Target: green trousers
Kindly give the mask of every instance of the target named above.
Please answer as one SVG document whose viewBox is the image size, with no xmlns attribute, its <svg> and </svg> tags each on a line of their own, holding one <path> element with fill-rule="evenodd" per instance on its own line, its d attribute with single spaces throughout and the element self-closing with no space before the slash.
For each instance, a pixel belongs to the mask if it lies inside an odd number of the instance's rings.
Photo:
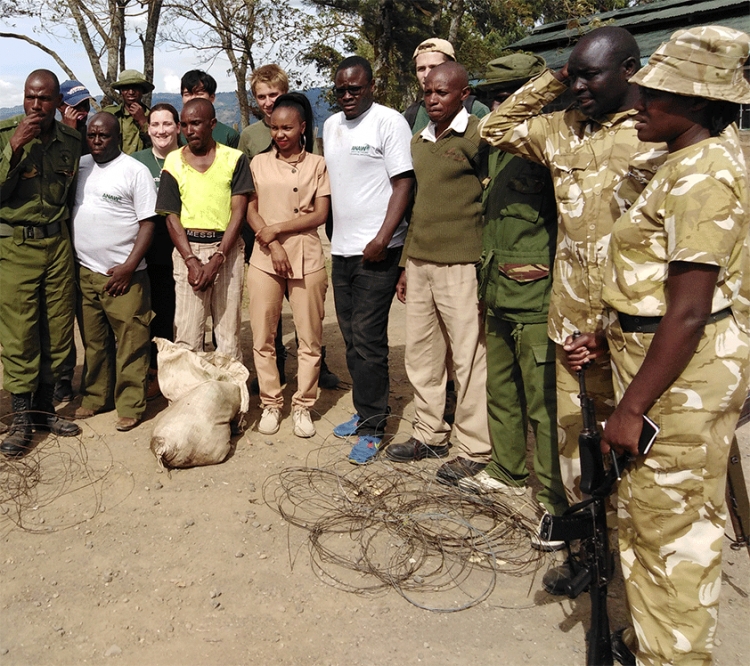
<svg viewBox="0 0 750 666">
<path fill-rule="evenodd" d="M 83 396 L 82 407 L 96 411 L 106 411 L 114 406 L 119 416 L 140 418 L 146 409 L 145 391 L 150 358 L 150 334 L 149 325 L 153 315 L 150 304 L 150 284 L 146 270 L 136 271 L 126 292 L 118 296 L 111 296 L 103 289 L 110 278 L 80 266 L 79 281 L 82 300 L 82 319 L 81 332 L 85 353 L 81 390 Z"/>
<path fill-rule="evenodd" d="M 536 439 L 534 458 L 534 471 L 542 487 L 536 498 L 553 515 L 560 515 L 568 506 L 560 474 L 556 428 L 555 345 L 548 339 L 546 323 L 523 324 L 506 321 L 488 313 L 486 317 L 487 351 L 487 399 L 489 423 L 492 442 L 492 458 L 485 471 L 498 480 L 523 484 L 529 475 L 526 465 L 527 433 L 530 422 Z"/>
<path fill-rule="evenodd" d="M 67 228 L 64 224 L 62 233 L 46 239 L 24 240 L 19 226 L 14 236 L 0 238 L 0 343 L 2 347 L 3 387 L 12 394 L 35 392 L 40 383 L 55 384 L 73 340 L 73 327 L 75 304 L 75 288 L 72 250 Z"/>
</svg>

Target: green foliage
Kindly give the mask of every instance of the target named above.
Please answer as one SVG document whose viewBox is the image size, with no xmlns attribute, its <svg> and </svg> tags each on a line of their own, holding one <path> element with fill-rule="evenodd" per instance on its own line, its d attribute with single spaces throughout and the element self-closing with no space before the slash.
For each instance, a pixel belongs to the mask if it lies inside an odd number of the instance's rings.
<svg viewBox="0 0 750 666">
<path fill-rule="evenodd" d="M 407 0 L 399 2 L 392 0 L 306 0 L 307 4 L 326 11 L 334 11 L 351 19 L 353 28 L 340 42 L 340 49 L 317 43 L 306 55 L 307 61 L 315 64 L 319 73 L 332 75 L 343 54 L 357 53 L 371 60 L 376 75 L 378 101 L 401 110 L 420 93 L 414 73 L 412 54 L 416 46 L 425 39 L 434 36 L 451 39 L 456 50 L 457 58 L 473 75 L 481 76 L 487 62 L 500 54 L 507 45 L 527 35 L 536 24 L 562 20 L 573 22 L 597 12 L 612 10 L 634 4 L 634 0 Z"/>
</svg>

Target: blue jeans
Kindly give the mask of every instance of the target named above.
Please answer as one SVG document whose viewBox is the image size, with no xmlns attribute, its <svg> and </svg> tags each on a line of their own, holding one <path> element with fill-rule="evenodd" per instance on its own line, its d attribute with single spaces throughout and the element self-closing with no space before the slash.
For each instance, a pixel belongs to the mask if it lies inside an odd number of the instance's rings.
<svg viewBox="0 0 750 666">
<path fill-rule="evenodd" d="M 381 436 L 385 428 L 388 412 L 389 384 L 388 352 L 388 328 L 389 312 L 401 270 L 399 263 L 402 247 L 388 249 L 385 261 L 363 263 L 361 255 L 352 257 L 332 256 L 332 280 L 337 318 L 346 346 L 347 366 L 353 382 L 353 404 L 361 420 L 356 434 Z"/>
</svg>

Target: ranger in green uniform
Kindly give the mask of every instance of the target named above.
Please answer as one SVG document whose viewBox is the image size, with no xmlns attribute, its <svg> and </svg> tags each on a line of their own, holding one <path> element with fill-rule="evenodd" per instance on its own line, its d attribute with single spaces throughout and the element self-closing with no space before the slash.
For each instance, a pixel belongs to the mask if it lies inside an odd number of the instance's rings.
<svg viewBox="0 0 750 666">
<path fill-rule="evenodd" d="M 479 492 L 503 492 L 507 494 L 521 494 L 529 473 L 526 468 L 527 425 L 531 423 L 536 439 L 534 470 L 542 486 L 537 498 L 551 514 L 559 514 L 568 507 L 561 479 L 557 451 L 554 345 L 547 335 L 547 321 L 557 229 L 554 194 L 549 171 L 544 167 L 493 148 L 489 158 L 490 185 L 485 193 L 485 224 L 479 297 L 485 303 L 488 369 L 487 390 L 488 414 L 493 448 L 491 462 L 481 473 L 459 481 L 459 487 Z M 531 77 L 545 69 L 544 59 L 534 55 L 514 54 L 490 61 L 485 81 L 476 87 L 492 96 L 496 105 Z M 536 536 L 533 546 L 549 549 L 563 544 L 542 542 Z"/>
<path fill-rule="evenodd" d="M 75 303 L 73 257 L 67 224 L 69 191 L 77 170 L 81 151 L 81 138 L 77 131 L 55 121 L 55 112 L 61 101 L 58 78 L 49 70 L 36 70 L 25 80 L 24 114 L 0 122 L 0 338 L 4 388 L 11 393 L 14 417 L 9 434 L 0 446 L 0 451 L 7 456 L 21 456 L 29 450 L 33 427 L 65 436 L 78 435 L 79 426 L 56 417 L 52 401 L 55 381 L 72 343 Z M 32 417 L 28 412 L 33 409 L 37 411 Z"/>
<path fill-rule="evenodd" d="M 143 95 L 152 92 L 154 88 L 153 84 L 146 80 L 143 74 L 136 70 L 124 70 L 120 75 L 119 79 L 112 84 L 112 88 L 119 91 L 122 97 L 123 104 L 106 106 L 102 111 L 115 115 L 120 123 L 121 147 L 122 151 L 128 155 L 151 146 L 151 141 L 148 131 L 148 121 L 149 109 L 141 101 Z"/>
</svg>

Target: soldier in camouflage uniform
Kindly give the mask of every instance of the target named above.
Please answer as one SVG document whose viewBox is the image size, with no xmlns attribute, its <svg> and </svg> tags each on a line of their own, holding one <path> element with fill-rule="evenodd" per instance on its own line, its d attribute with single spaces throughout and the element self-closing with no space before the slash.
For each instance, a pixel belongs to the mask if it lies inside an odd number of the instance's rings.
<svg viewBox="0 0 750 666">
<path fill-rule="evenodd" d="M 532 425 L 535 436 L 534 470 L 542 486 L 537 498 L 552 515 L 560 515 L 568 506 L 560 475 L 555 418 L 555 345 L 546 334 L 557 226 L 554 194 L 549 170 L 542 166 L 493 148 L 489 156 L 491 182 L 485 192 L 485 222 L 479 286 L 479 295 L 485 307 L 485 329 L 487 336 L 487 392 L 488 414 L 492 443 L 492 458 L 485 470 L 459 481 L 459 488 L 483 492 L 522 490 L 529 473 L 526 467 L 526 448 L 528 425 Z M 479 91 L 491 94 L 495 99 L 507 97 L 530 78 L 544 70 L 546 62 L 538 56 L 518 53 L 491 61 L 484 81 L 476 86 Z M 535 545 L 546 549 L 564 544 L 534 541 Z"/>
<path fill-rule="evenodd" d="M 627 82 L 639 67 L 639 50 L 632 36 L 621 27 L 605 26 L 583 36 L 573 50 L 567 65 L 559 72 L 545 71 L 531 80 L 480 123 L 481 134 L 491 145 L 546 166 L 551 172 L 557 202 L 559 227 L 548 322 L 548 335 L 556 345 L 557 418 L 561 474 L 570 503 L 581 501 L 578 437 L 581 427 L 578 378 L 566 365 L 563 345 L 575 331 L 601 331 L 603 307 L 601 296 L 604 266 L 612 224 L 622 214 L 624 202 L 614 195 L 615 187 L 628 174 L 631 157 L 648 149 L 636 137 L 633 105 L 638 90 Z M 594 398 L 598 417 L 605 419 L 614 407 L 610 360 L 598 357 L 587 373 L 587 388 Z M 542 108 L 564 93 L 569 87 L 578 100 L 577 106 L 558 112 L 542 115 Z M 643 166 L 653 169 L 659 153 L 654 153 Z"/>
<path fill-rule="evenodd" d="M 621 559 L 631 614 L 638 642 L 638 664 L 711 664 L 718 613 L 723 535 L 726 518 L 725 491 L 729 448 L 750 375 L 750 252 L 748 248 L 750 209 L 746 169 L 733 126 L 723 131 L 736 117 L 740 103 L 750 103 L 750 86 L 742 77 L 742 67 L 750 52 L 750 36 L 729 28 L 710 26 L 678 31 L 660 47 L 633 81 L 641 86 L 641 101 L 637 104 L 638 136 L 645 141 L 666 141 L 670 155 L 633 206 L 613 227 L 603 298 L 608 305 L 606 335 L 614 368 L 617 407 L 605 427 L 603 448 L 636 456 L 620 485 L 618 512 Z M 637 456 L 642 415 L 647 414 L 662 428 L 648 456 Z M 583 360 L 573 353 L 571 363 Z"/>
<path fill-rule="evenodd" d="M 70 188 L 77 171 L 81 150 L 81 138 L 78 132 L 55 120 L 55 112 L 62 100 L 57 77 L 49 70 L 36 70 L 26 79 L 24 91 L 24 114 L 0 122 L 0 343 L 2 347 L 3 387 L 11 393 L 14 417 L 9 434 L 0 446 L 0 451 L 7 456 L 25 455 L 31 445 L 32 427 L 65 436 L 79 434 L 79 426 L 56 417 L 52 401 L 55 382 L 72 343 L 75 302 L 73 258 L 67 222 L 70 215 L 68 201 Z M 32 420 L 29 412 L 33 408 L 38 411 Z"/>
</svg>

